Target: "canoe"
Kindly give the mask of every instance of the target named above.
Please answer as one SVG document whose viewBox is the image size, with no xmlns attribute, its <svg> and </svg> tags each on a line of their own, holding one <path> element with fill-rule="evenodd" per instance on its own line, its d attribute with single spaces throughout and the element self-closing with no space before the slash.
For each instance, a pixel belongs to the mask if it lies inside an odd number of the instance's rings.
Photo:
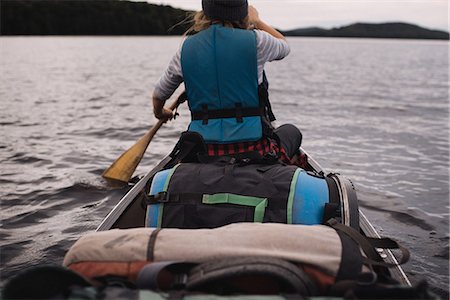
<svg viewBox="0 0 450 300">
<path fill-rule="evenodd" d="M 143 193 L 145 188 L 154 175 L 165 168 L 174 159 L 169 154 L 136 183 L 131 188 L 103 220 L 96 230 L 97 232 L 115 229 L 137 228 L 145 226 L 146 210 L 145 205 L 143 205 Z M 342 208 L 342 224 L 354 227 L 356 223 L 359 230 L 364 236 L 374 238 L 380 238 L 380 236 L 363 212 L 358 207 L 358 201 L 356 192 L 353 183 L 347 178 L 339 174 L 326 172 L 314 158 L 301 147 L 300 152 L 305 158 L 306 164 L 304 168 L 308 173 L 322 177 L 329 177 L 333 179 L 338 189 L 340 201 Z M 388 249 L 377 249 L 382 259 L 387 263 L 396 265 L 395 267 L 389 268 L 390 276 L 402 285 L 411 287 L 411 283 L 392 251 Z"/>
<path fill-rule="evenodd" d="M 80 238 L 67 253 L 64 260 L 64 267 L 42 266 L 23 274 L 8 282 L 3 295 L 21 298 L 33 296 L 69 299 L 70 295 L 85 299 L 138 299 L 195 298 L 210 299 L 239 299 L 282 299 L 307 299 L 309 295 L 326 299 L 343 299 L 347 297 L 347 285 L 350 280 L 342 280 L 341 274 L 355 269 L 351 275 L 353 287 L 350 291 L 363 290 L 363 297 L 351 294 L 352 299 L 374 298 L 373 291 L 380 293 L 375 297 L 381 299 L 408 298 L 435 299 L 425 283 L 413 287 L 390 248 L 370 245 L 379 265 L 368 269 L 360 263 L 356 269 L 341 266 L 355 265 L 364 250 L 366 261 L 370 258 L 363 245 L 356 241 L 361 238 L 374 241 L 381 238 L 367 218 L 359 209 L 357 196 L 353 182 L 339 174 L 326 172 L 302 147 L 300 151 L 303 158 L 302 172 L 307 172 L 308 176 L 324 179 L 333 186 L 333 195 L 340 207 L 337 221 L 324 225 L 287 224 L 279 223 L 236 223 L 212 229 L 159 229 L 146 227 L 148 186 L 159 172 L 170 168 L 179 159 L 172 153 L 168 155 L 146 174 L 130 185 L 129 190 L 104 219 L 95 231 Z M 163 289 L 155 283 L 161 278 L 171 278 L 169 288 Z M 343 247 L 345 239 L 338 233 L 339 226 L 350 230 L 347 237 L 347 246 Z M 225 294 L 221 292 L 224 277 L 229 290 Z M 348 247 L 349 236 L 356 246 Z M 233 288 L 244 286 L 245 293 Z M 201 289 L 195 289 L 195 283 L 201 282 Z M 230 274 L 237 274 L 242 277 L 229 278 Z M 376 287 L 367 292 L 365 286 Z M 384 278 L 379 286 L 377 278 Z M 214 290 L 208 290 L 212 281 Z M 358 277 L 363 273 L 371 277 Z M 335 267 L 334 272 L 330 270 L 333 263 Z M 266 286 L 269 292 L 262 292 Z M 335 247 L 337 238 L 339 246 Z"/>
</svg>

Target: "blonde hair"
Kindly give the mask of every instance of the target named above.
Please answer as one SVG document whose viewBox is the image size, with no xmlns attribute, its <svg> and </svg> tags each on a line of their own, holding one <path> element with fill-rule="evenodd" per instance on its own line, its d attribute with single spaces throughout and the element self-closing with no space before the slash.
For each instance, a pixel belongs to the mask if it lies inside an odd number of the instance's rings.
<svg viewBox="0 0 450 300">
<path fill-rule="evenodd" d="M 221 24 L 225 27 L 234 28 L 247 29 L 251 29 L 252 27 L 249 21 L 248 16 L 241 21 L 235 21 L 213 20 L 209 19 L 202 10 L 198 12 L 194 12 L 190 14 L 189 18 L 193 24 L 185 33 L 185 35 L 195 34 L 196 33 L 209 28 L 213 24 Z"/>
</svg>

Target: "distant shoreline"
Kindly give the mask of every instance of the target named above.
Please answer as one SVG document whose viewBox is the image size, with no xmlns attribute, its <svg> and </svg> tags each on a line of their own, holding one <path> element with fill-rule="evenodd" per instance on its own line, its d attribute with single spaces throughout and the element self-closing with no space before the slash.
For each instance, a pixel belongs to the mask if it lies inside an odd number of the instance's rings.
<svg viewBox="0 0 450 300">
<path fill-rule="evenodd" d="M 303 28 L 286 31 L 282 32 L 287 36 L 299 36 L 322 37 L 333 37 L 337 38 L 341 37 L 352 38 L 384 38 L 407 39 L 428 39 L 449 40 L 449 33 L 444 31 L 434 30 L 427 29 L 414 24 L 395 22 L 388 23 L 356 23 L 345 26 L 329 29 L 325 29 L 317 27 Z"/>
<path fill-rule="evenodd" d="M 6 35 L 0 34 L 0 39 L 29 38 L 150 38 L 154 37 L 169 38 L 182 38 L 182 35 Z M 362 39 L 375 40 L 410 41 L 425 41 L 433 42 L 431 41 L 440 42 L 445 42 L 448 40 L 442 39 L 431 39 L 409 38 L 390 38 L 358 37 L 337 37 L 315 36 L 285 36 L 288 38 L 295 38 L 328 39 L 346 39 L 355 40 Z"/>
<path fill-rule="evenodd" d="M 189 27 L 189 23 L 185 21 L 189 11 L 174 8 L 170 6 L 157 5 L 144 2 L 135 2 L 111 0 L 95 0 L 89 1 L 67 0 L 63 1 L 55 0 L 0 0 L 1 21 L 0 32 L 1 36 L 159 36 L 182 35 Z M 382 23 L 378 24 L 364 23 L 356 23 L 351 25 L 328 29 L 317 27 L 302 28 L 290 30 L 280 30 L 287 36 L 312 37 L 355 38 L 380 38 L 449 40 L 449 33 L 445 31 L 427 29 L 413 24 L 403 23 Z"/>
</svg>

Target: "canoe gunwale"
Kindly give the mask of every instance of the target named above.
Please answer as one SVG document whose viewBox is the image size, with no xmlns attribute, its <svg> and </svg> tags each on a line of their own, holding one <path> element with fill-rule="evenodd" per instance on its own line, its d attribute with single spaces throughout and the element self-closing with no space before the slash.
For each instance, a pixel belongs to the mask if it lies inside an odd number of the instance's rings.
<svg viewBox="0 0 450 300">
<path fill-rule="evenodd" d="M 412 285 L 401 266 L 398 263 L 398 261 L 390 249 L 380 249 L 380 254 L 384 260 L 384 261 L 388 263 L 395 264 L 396 266 L 390 269 L 391 276 L 402 284 L 408 286 L 412 286 Z M 372 224 L 368 220 L 364 213 L 360 209 L 359 213 L 360 223 L 360 229 L 367 237 L 380 238 L 380 236 Z M 382 255 L 385 254 L 385 257 Z"/>
<path fill-rule="evenodd" d="M 146 184 L 150 178 L 154 176 L 158 172 L 163 169 L 172 158 L 168 155 L 156 166 L 135 184 L 119 202 L 110 212 L 103 220 L 96 230 L 97 231 L 103 231 L 111 229 L 120 217 L 126 210 L 134 201 L 142 190 L 144 189 Z"/>
</svg>

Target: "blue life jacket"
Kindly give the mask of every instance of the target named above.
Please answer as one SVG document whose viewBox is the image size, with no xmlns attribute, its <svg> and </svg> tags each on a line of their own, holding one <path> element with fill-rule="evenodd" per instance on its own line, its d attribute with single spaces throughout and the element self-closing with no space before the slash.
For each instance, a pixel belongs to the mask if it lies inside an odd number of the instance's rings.
<svg viewBox="0 0 450 300">
<path fill-rule="evenodd" d="M 341 207 L 336 184 L 331 178 L 314 176 L 303 170 L 294 166 L 274 165 L 249 165 L 243 166 L 208 164 L 182 163 L 173 168 L 158 172 L 153 179 L 149 193 L 147 211 L 146 226 L 165 228 L 169 227 L 184 228 L 213 228 L 239 222 L 262 222 L 313 225 L 322 223 L 329 218 L 325 212 L 328 206 L 335 208 Z M 339 217 L 338 214 L 331 217 Z"/>
<path fill-rule="evenodd" d="M 261 116 L 262 112 L 258 92 L 257 56 L 256 47 L 256 35 L 254 31 L 232 28 L 227 28 L 216 24 L 207 29 L 187 38 L 183 44 L 181 52 L 181 65 L 188 98 L 188 104 L 191 111 L 192 120 L 187 131 L 192 131 L 200 133 L 207 143 L 232 143 L 244 141 L 255 141 L 260 139 L 263 133 Z"/>
</svg>

